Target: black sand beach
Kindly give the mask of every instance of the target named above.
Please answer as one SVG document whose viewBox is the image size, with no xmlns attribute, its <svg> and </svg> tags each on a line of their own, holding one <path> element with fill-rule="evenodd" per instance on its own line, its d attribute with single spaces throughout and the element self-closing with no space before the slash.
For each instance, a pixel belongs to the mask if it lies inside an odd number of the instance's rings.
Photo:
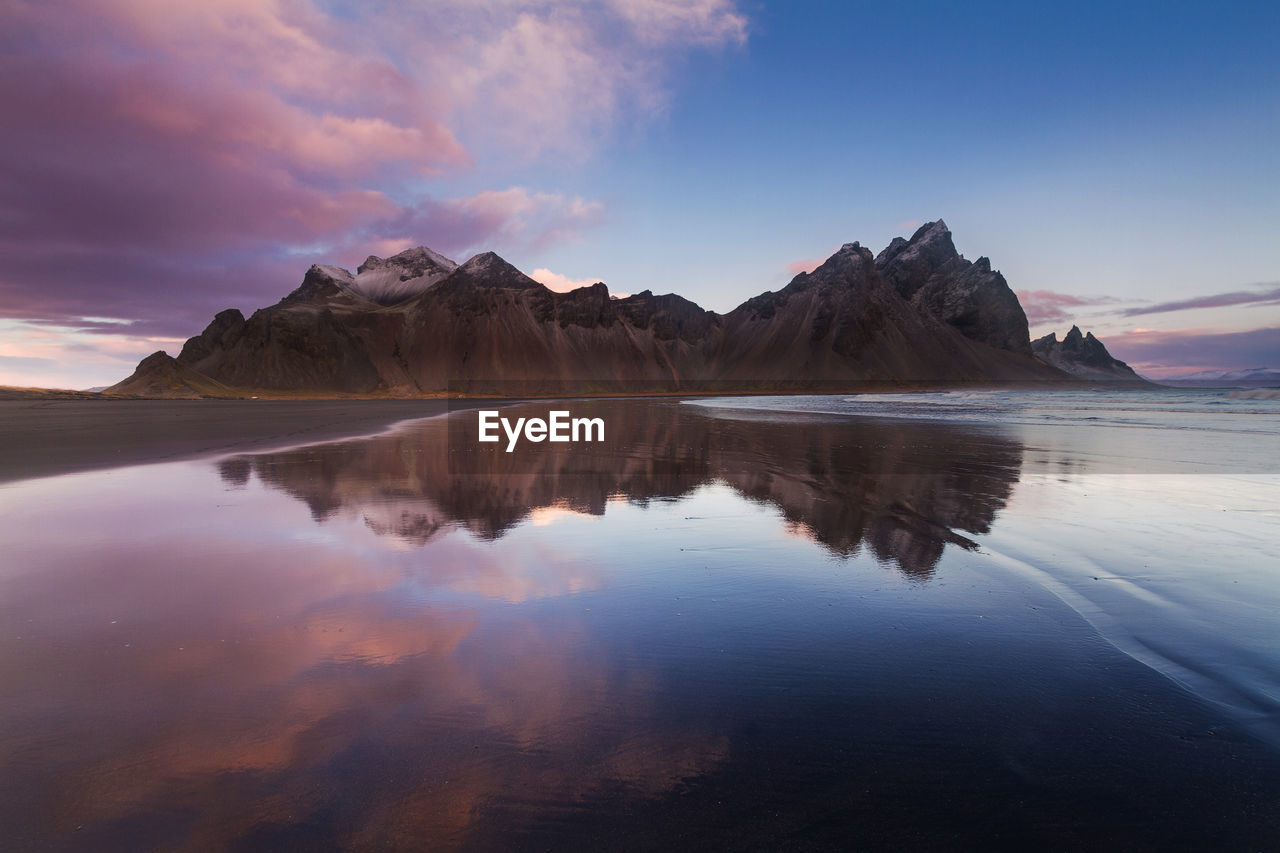
<svg viewBox="0 0 1280 853">
<path fill-rule="evenodd" d="M 13 849 L 940 849 L 1276 849 L 1280 834 L 1275 556 L 1275 417 L 1270 404 L 1202 394 L 965 394 L 902 397 L 576 400 L 566 407 L 609 424 L 602 442 L 477 444 L 475 417 L 431 418 L 374 436 L 385 424 L 455 408 L 460 401 L 126 402 L 15 408 L 4 426 L 6 472 L 119 466 L 9 483 L 0 489 L 0 684 L 0 822 Z M 544 414 L 550 400 L 507 409 L 507 417 Z M 109 453 L 88 453 L 100 430 Z"/>
<path fill-rule="evenodd" d="M 151 463 L 240 450 L 257 450 L 378 432 L 398 421 L 444 414 L 449 408 L 468 407 L 469 401 L 438 399 L 386 400 L 99 400 L 0 400 L 0 482 L 127 465 Z M 497 404 L 491 400 L 476 400 L 473 404 Z"/>
</svg>

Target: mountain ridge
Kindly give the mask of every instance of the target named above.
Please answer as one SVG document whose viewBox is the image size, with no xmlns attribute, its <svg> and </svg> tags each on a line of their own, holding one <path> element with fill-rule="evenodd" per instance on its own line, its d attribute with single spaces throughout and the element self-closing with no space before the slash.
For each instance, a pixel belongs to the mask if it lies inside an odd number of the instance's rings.
<svg viewBox="0 0 1280 853">
<path fill-rule="evenodd" d="M 617 299 L 602 282 L 565 293 L 553 292 L 492 252 L 482 252 L 459 264 L 422 245 L 384 259 L 370 255 L 354 274 L 334 265 L 311 265 L 300 285 L 275 304 L 245 317 L 237 308 L 220 312 L 202 332 L 187 340 L 172 367 L 154 355 L 108 393 L 170 384 L 200 385 L 199 376 L 224 388 L 281 393 L 411 396 L 447 393 L 542 395 L 573 393 L 848 389 L 867 383 L 1071 382 L 1069 375 L 1034 358 L 1025 315 L 1013 291 L 985 257 L 971 263 L 958 254 L 944 221 L 923 224 L 909 239 L 897 238 L 877 256 L 857 242 L 847 243 L 813 271 L 796 275 L 783 289 L 761 293 L 722 315 L 675 294 L 644 291 Z M 164 382 L 144 375 L 162 372 Z"/>
<path fill-rule="evenodd" d="M 1031 348 L 1038 359 L 1082 380 L 1112 382 L 1137 385 L 1151 385 L 1149 381 L 1140 376 L 1124 362 L 1112 357 L 1106 347 L 1090 332 L 1083 334 L 1077 325 L 1073 325 L 1061 342 L 1057 340 L 1056 332 L 1052 332 L 1032 342 Z"/>
</svg>

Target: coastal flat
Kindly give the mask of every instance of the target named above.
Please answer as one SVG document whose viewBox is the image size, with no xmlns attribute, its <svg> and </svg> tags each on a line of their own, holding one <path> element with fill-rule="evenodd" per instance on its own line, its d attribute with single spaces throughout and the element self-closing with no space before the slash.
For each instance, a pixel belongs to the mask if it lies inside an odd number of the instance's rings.
<svg viewBox="0 0 1280 853">
<path fill-rule="evenodd" d="M 207 421 L 204 449 L 257 440 L 286 446 L 34 479 L 1 487 L 0 670 L 8 691 L 0 709 L 0 821 L 12 849 L 598 849 L 1276 849 L 1280 834 L 1276 542 L 1278 402 L 1200 391 L 962 391 L 911 395 L 577 400 L 562 407 L 609 424 L 600 442 L 477 444 L 474 413 L 424 419 L 365 437 L 307 444 L 298 430 L 357 430 L 358 418 L 389 409 L 378 401 L 119 402 L 114 410 L 159 424 L 178 411 L 189 439 Z M 504 409 L 503 417 L 545 416 L 550 400 Z M 386 420 L 431 411 L 410 400 Z M 95 406 L 80 427 L 106 424 Z"/>
<path fill-rule="evenodd" d="M 403 400 L 129 400 L 94 399 L 0 400 L 0 483 L 85 470 L 167 461 L 239 450 L 263 449 L 381 431 L 399 421 L 442 414 L 460 402 L 440 398 Z"/>
</svg>

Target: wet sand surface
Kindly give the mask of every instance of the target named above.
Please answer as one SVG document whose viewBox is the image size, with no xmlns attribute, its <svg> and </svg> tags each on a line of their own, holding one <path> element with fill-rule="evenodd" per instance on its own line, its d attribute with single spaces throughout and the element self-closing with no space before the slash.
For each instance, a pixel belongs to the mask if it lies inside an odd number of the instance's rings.
<svg viewBox="0 0 1280 853">
<path fill-rule="evenodd" d="M 1176 410 L 1122 417 L 1103 397 L 1066 426 L 1055 416 L 1027 424 L 1034 398 L 1015 398 L 1016 422 L 957 423 L 711 407 L 660 400 L 574 400 L 569 409 L 609 424 L 603 443 L 477 444 L 475 416 L 425 419 L 381 435 L 7 483 L 0 495 L 0 822 L 10 849 L 91 850 L 1047 849 L 1280 849 L 1280 552 L 1280 475 L 1258 464 L 1280 438 L 1267 412 L 1231 415 L 1215 430 Z M 503 414 L 545 416 L 544 400 Z"/>
<path fill-rule="evenodd" d="M 443 414 L 449 409 L 501 402 L 489 400 L 466 401 L 439 399 L 388 400 L 28 400 L 0 401 L 0 483 L 78 471 L 166 461 L 241 450 L 257 450 L 378 432 L 399 421 Z"/>
</svg>

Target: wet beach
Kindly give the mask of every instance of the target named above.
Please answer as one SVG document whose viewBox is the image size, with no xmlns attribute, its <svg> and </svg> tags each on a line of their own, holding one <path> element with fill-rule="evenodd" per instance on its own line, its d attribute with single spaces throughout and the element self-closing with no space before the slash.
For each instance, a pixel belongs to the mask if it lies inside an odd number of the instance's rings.
<svg viewBox="0 0 1280 853">
<path fill-rule="evenodd" d="M 968 400 L 974 419 L 934 417 L 947 403 L 917 397 L 866 417 L 876 401 L 575 400 L 574 413 L 605 418 L 606 442 L 584 445 L 522 444 L 516 454 L 475 443 L 473 413 L 404 423 L 379 435 L 12 482 L 0 486 L 0 531 L 8 556 L 0 580 L 0 819 L 19 849 L 575 848 L 892 849 L 1266 849 L 1280 843 L 1280 653 L 1275 652 L 1280 478 L 1264 456 L 1277 440 L 1269 411 L 1252 409 L 1214 420 L 1208 403 L 1092 398 Z M 548 403 L 510 409 L 545 415 Z"/>
</svg>

